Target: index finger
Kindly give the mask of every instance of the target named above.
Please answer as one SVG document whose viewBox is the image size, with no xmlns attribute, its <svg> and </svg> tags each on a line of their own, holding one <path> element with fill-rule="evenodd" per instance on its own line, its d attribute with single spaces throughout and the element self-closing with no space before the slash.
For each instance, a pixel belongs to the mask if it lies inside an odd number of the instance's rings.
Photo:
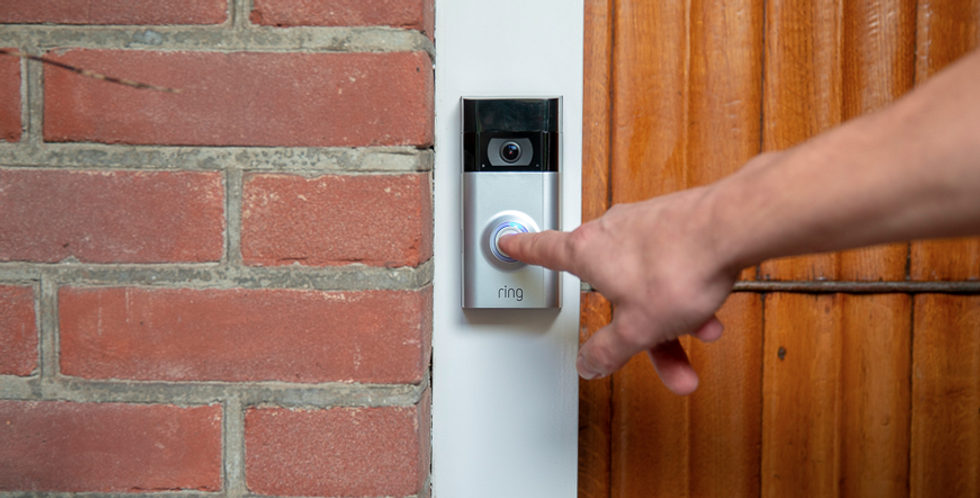
<svg viewBox="0 0 980 498">
<path fill-rule="evenodd" d="M 571 234 L 552 230 L 542 232 L 507 235 L 499 239 L 499 247 L 511 257 L 528 264 L 542 266 L 551 270 L 566 271 L 581 276 L 579 273 L 580 265 L 574 256 Z"/>
</svg>

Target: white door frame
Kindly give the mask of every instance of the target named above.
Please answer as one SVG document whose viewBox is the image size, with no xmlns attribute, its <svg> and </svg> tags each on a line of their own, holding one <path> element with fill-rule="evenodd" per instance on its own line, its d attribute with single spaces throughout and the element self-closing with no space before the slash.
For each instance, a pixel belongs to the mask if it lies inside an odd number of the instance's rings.
<svg viewBox="0 0 980 498">
<path fill-rule="evenodd" d="M 433 369 L 433 497 L 438 498 L 574 498 L 577 493 L 577 422 L 578 382 L 574 367 L 578 341 L 579 311 L 579 279 L 565 274 L 562 283 L 562 310 L 462 310 L 460 304 L 461 258 L 459 97 L 464 96 L 563 96 L 562 228 L 567 231 L 580 225 L 581 217 L 582 86 L 584 0 L 436 0 L 435 242 Z"/>
</svg>

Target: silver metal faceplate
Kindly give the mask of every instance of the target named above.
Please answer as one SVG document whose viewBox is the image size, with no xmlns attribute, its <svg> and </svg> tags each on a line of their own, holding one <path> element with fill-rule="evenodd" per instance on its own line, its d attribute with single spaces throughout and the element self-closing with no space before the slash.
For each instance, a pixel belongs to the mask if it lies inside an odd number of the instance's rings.
<svg viewBox="0 0 980 498">
<path fill-rule="evenodd" d="M 490 249 L 490 235 L 495 227 L 503 221 L 519 221 L 531 231 L 559 230 L 560 174 L 553 172 L 471 172 L 463 174 L 463 281 L 462 304 L 464 308 L 561 308 L 560 273 L 542 268 L 521 263 L 505 263 L 494 256 Z"/>
</svg>

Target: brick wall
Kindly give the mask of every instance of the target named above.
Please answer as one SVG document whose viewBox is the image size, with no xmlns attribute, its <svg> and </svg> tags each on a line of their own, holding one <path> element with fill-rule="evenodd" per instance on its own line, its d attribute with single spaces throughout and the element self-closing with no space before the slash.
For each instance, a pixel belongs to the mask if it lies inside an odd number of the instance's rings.
<svg viewBox="0 0 980 498">
<path fill-rule="evenodd" d="M 337 1 L 227 0 L 15 0 L 0 3 L 0 48 L 11 48 L 113 76 L 180 89 L 176 94 L 120 86 L 28 60 L 0 56 L 0 497 L 30 492 L 86 493 L 93 497 L 154 491 L 182 496 L 428 496 L 429 473 L 429 374 L 431 319 L 433 81 L 432 0 Z"/>
</svg>

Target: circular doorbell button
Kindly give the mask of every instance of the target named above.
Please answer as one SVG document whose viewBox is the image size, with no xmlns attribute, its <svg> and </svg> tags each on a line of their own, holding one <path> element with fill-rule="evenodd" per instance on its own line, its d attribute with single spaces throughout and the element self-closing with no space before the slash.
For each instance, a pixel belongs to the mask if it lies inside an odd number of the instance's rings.
<svg viewBox="0 0 980 498">
<path fill-rule="evenodd" d="M 506 254 L 499 246 L 499 241 L 503 236 L 524 233 L 528 233 L 528 229 L 523 224 L 513 221 L 499 223 L 494 229 L 490 238 L 490 248 L 493 255 L 501 261 L 508 263 L 516 263 L 517 261 Z"/>
</svg>

